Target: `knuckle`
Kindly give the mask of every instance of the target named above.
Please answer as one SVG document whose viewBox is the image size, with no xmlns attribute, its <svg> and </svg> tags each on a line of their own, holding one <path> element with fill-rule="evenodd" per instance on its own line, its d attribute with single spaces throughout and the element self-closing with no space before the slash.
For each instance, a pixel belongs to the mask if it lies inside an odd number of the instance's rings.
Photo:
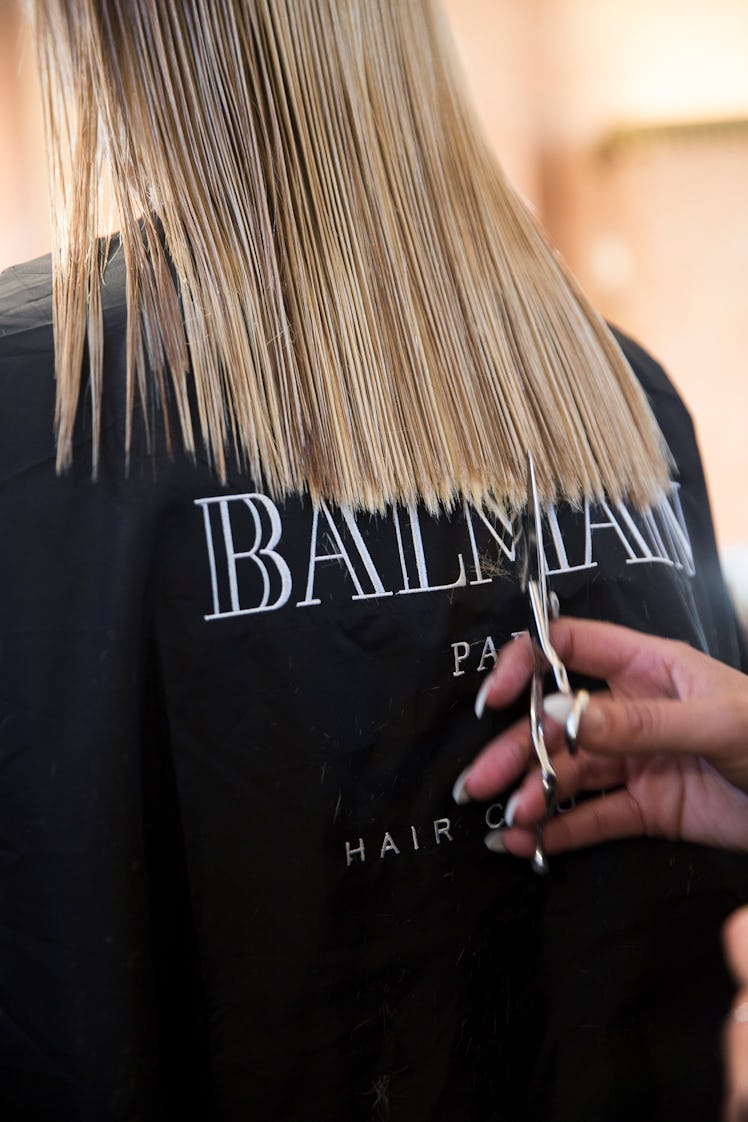
<svg viewBox="0 0 748 1122">
<path fill-rule="evenodd" d="M 734 694 L 731 702 L 734 706 L 734 713 L 739 726 L 748 732 L 748 690 L 744 687 L 743 692 Z"/>
<path fill-rule="evenodd" d="M 597 800 L 593 806 L 592 814 L 595 830 L 595 835 L 602 840 L 608 840 L 612 835 L 611 824 L 602 800 Z"/>
<path fill-rule="evenodd" d="M 557 652 L 564 663 L 574 664 L 577 654 L 574 626 L 574 621 L 567 618 L 562 618 L 553 622 L 551 626 L 552 641 Z"/>
<path fill-rule="evenodd" d="M 577 791 L 586 789 L 592 781 L 594 783 L 594 775 L 595 765 L 594 761 L 590 756 L 580 753 L 575 759 L 575 764 L 573 776 L 567 786 L 568 790 L 568 794 L 575 794 Z"/>
<path fill-rule="evenodd" d="M 650 740 L 657 735 L 659 723 L 657 712 L 652 706 L 645 702 L 638 702 L 627 705 L 625 710 L 626 730 L 629 736 L 643 743 Z"/>
</svg>

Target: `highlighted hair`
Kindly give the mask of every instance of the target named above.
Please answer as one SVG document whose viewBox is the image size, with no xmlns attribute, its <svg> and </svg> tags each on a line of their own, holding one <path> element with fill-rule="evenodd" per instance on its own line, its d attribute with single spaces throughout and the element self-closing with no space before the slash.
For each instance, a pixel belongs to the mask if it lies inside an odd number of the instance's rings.
<svg viewBox="0 0 748 1122">
<path fill-rule="evenodd" d="M 420 499 L 431 508 L 451 507 L 459 497 L 514 509 L 524 503 L 526 451 L 533 452 L 540 491 L 545 498 L 624 497 L 645 505 L 668 483 L 667 452 L 643 393 L 612 336 L 573 282 L 494 163 L 458 82 L 445 20 L 431 0 L 33 0 L 51 164 L 58 470 L 69 466 L 88 350 L 96 473 L 105 360 L 100 290 L 105 254 L 99 241 L 104 171 L 109 171 L 127 271 L 127 447 L 137 396 L 147 418 L 152 401 L 173 405 L 187 454 L 201 442 L 221 479 L 231 456 L 275 497 L 296 492 L 372 510 Z"/>
</svg>

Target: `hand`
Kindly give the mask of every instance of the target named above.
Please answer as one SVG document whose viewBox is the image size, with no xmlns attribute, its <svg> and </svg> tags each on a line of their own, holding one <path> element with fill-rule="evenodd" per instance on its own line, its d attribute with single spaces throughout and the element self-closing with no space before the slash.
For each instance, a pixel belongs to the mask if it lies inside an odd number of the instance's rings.
<svg viewBox="0 0 748 1122">
<path fill-rule="evenodd" d="M 724 937 L 727 959 L 740 989 L 734 1001 L 732 1015 L 725 1030 L 725 1059 L 726 1095 L 725 1122 L 744 1122 L 748 1115 L 748 908 L 744 907 L 734 913 L 725 924 Z"/>
<path fill-rule="evenodd" d="M 652 637 L 614 625 L 563 618 L 551 624 L 551 641 L 569 670 L 607 681 L 610 693 L 593 693 L 581 721 L 578 752 L 573 758 L 566 750 L 562 727 L 547 716 L 544 721 L 546 740 L 558 777 L 558 800 L 563 803 L 582 792 L 605 791 L 546 823 L 543 838 L 546 852 L 552 853 L 624 837 L 648 834 L 748 851 L 748 677 L 680 643 Z M 458 800 L 492 798 L 518 780 L 535 761 L 527 719 L 513 726 L 489 744 L 459 780 L 454 791 Z M 535 846 L 534 827 L 544 819 L 545 803 L 538 769 L 533 766 L 506 807 L 507 828 L 486 839 L 489 847 L 529 857 Z M 529 636 L 522 636 L 503 648 L 481 696 L 490 707 L 502 707 L 516 699 L 527 686 L 532 675 L 533 657 Z"/>
</svg>

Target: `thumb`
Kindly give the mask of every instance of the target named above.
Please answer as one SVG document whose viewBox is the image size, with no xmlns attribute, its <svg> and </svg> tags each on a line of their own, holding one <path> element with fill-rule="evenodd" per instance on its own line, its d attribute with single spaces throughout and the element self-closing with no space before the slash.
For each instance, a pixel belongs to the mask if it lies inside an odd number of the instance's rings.
<svg viewBox="0 0 748 1122">
<path fill-rule="evenodd" d="M 668 699 L 625 699 L 592 694 L 581 717 L 578 742 L 588 751 L 609 755 L 645 755 L 657 753 L 700 756 L 710 761 L 733 782 L 745 789 L 748 784 L 748 700 L 741 695 L 728 694 L 690 700 Z M 567 713 L 572 703 L 562 695 L 552 695 L 545 700 L 546 711 L 557 720 L 565 720 L 564 708 L 557 698 L 563 697 Z"/>
</svg>

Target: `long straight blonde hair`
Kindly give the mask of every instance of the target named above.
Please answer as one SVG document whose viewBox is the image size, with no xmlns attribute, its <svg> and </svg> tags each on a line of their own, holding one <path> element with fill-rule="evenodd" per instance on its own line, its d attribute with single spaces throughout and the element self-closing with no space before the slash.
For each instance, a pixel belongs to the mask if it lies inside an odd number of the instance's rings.
<svg viewBox="0 0 748 1122">
<path fill-rule="evenodd" d="M 127 274 L 127 449 L 135 401 L 176 411 L 183 448 L 191 454 L 200 440 L 222 480 L 231 456 L 274 496 L 300 492 L 371 510 L 421 499 L 433 510 L 462 498 L 517 509 L 524 501 L 526 451 L 533 452 L 540 490 L 545 498 L 624 497 L 645 505 L 668 483 L 667 452 L 646 400 L 616 343 L 552 251 L 495 164 L 462 92 L 443 15 L 434 0 L 32 0 L 51 160 L 58 470 L 70 464 L 75 420 L 88 374 L 94 425 L 94 472 L 97 468 L 104 355 L 101 286 L 106 253 L 98 239 L 105 169 L 111 180 Z"/>
</svg>

